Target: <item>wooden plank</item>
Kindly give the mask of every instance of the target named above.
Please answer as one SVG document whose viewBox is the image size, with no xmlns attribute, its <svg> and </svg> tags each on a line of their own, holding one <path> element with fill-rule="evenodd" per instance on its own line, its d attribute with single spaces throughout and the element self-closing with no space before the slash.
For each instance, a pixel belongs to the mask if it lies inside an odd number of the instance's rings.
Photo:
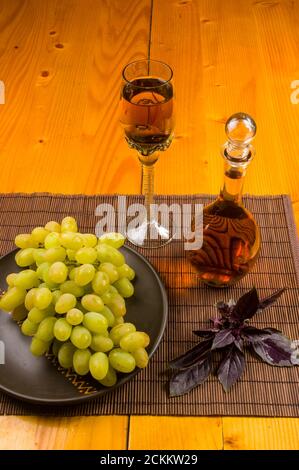
<svg viewBox="0 0 299 470">
<path fill-rule="evenodd" d="M 222 177 L 222 162 L 219 156 L 219 145 L 225 141 L 224 124 L 229 115 L 238 111 L 248 112 L 257 119 L 258 133 L 256 141 L 257 155 L 248 173 L 245 190 L 254 194 L 290 193 L 293 199 L 296 218 L 299 226 L 299 189 L 298 184 L 299 164 L 298 151 L 299 105 L 293 105 L 290 100 L 291 80 L 299 79 L 298 38 L 296 21 L 299 17 L 299 2 L 268 2 L 205 0 L 154 0 L 151 42 L 151 57 L 165 61 L 173 67 L 175 80 L 177 117 L 176 137 L 170 149 L 162 155 L 157 165 L 156 180 L 156 191 L 164 193 L 218 192 Z M 194 440 L 194 427 L 204 419 L 209 430 L 214 433 L 213 418 L 193 418 L 191 427 L 186 418 L 165 418 L 168 425 L 167 432 L 161 432 L 161 417 L 132 417 L 131 422 L 131 448 L 151 447 L 156 448 L 181 448 L 181 443 L 196 447 Z M 247 436 L 252 430 L 257 435 L 248 441 L 253 447 L 282 445 L 286 448 L 298 448 L 298 435 L 295 430 L 296 420 L 252 418 L 225 418 L 225 423 L 232 423 L 237 435 L 239 448 L 247 445 Z M 274 445 L 267 436 L 268 428 L 277 436 Z M 143 429 L 143 434 L 137 431 Z"/>
<path fill-rule="evenodd" d="M 6 88 L 6 104 L 0 106 L 0 145 L 1 191 L 46 191 L 72 193 L 138 192 L 140 187 L 140 169 L 132 151 L 127 148 L 118 123 L 117 110 L 121 71 L 123 65 L 130 61 L 147 56 L 150 12 L 150 0 L 103 0 L 99 1 L 89 0 L 31 0 L 27 2 L 13 0 L 0 3 L 0 80 L 4 81 Z M 109 417 L 62 419 L 29 418 L 11 417 L 0 417 L 0 448 L 125 448 L 127 417 Z"/>
<path fill-rule="evenodd" d="M 298 179 L 299 167 L 298 148 L 299 106 L 290 102 L 291 82 L 299 77 L 298 34 L 296 24 L 298 17 L 298 2 L 282 1 L 278 2 L 219 0 L 154 0 L 152 31 L 151 56 L 168 62 L 174 69 L 177 117 L 176 137 L 171 148 L 162 155 L 157 166 L 156 186 L 157 192 L 165 193 L 218 192 L 222 179 L 222 162 L 219 152 L 220 145 L 225 141 L 224 122 L 229 115 L 240 110 L 250 113 L 256 118 L 258 129 L 256 143 L 257 155 L 248 173 L 245 190 L 257 194 L 289 192 L 295 202 L 299 197 Z"/>
<path fill-rule="evenodd" d="M 287 418 L 223 418 L 224 449 L 229 450 L 262 450 L 266 449 L 277 450 L 299 450 L 299 419 Z"/>
<path fill-rule="evenodd" d="M 209 418 L 180 417 L 182 418 L 168 417 L 134 416 L 130 418 L 130 426 L 129 449 L 133 450 L 144 449 L 170 450 L 175 449 L 185 450 L 190 449 L 198 449 L 217 450 L 222 448 L 222 419 L 217 417 Z"/>
<path fill-rule="evenodd" d="M 140 187 L 140 168 L 134 153 L 126 146 L 118 121 L 118 101 L 122 68 L 127 62 L 147 56 L 150 9 L 150 0 L 103 0 L 99 1 L 89 0 L 32 0 L 28 2 L 14 0 L 1 3 L 1 39 L 0 62 L 1 77 L 6 87 L 6 104 L 0 106 L 0 139 L 1 191 L 46 191 L 72 193 L 138 192 Z"/>
<path fill-rule="evenodd" d="M 80 450 L 88 449 L 92 450 L 101 449 L 125 449 L 128 420 L 127 416 L 110 416 L 63 418 L 25 417 L 3 416 L 0 419 L 0 450 Z"/>
<path fill-rule="evenodd" d="M 27 2 L 12 0 L 0 4 L 0 79 L 6 84 L 6 105 L 0 105 L 0 143 L 1 191 L 102 192 L 139 192 L 140 182 L 139 166 L 133 152 L 127 148 L 117 121 L 117 99 L 122 65 L 131 60 L 146 57 L 151 0 L 83 0 L 31 0 Z M 243 110 L 253 114 L 258 123 L 257 156 L 248 174 L 246 190 L 257 194 L 287 192 L 291 193 L 299 222 L 298 153 L 298 105 L 290 104 L 291 81 L 298 79 L 299 2 L 234 0 L 153 0 L 151 56 L 168 62 L 174 67 L 177 99 L 177 121 L 176 140 L 157 165 L 157 191 L 164 193 L 218 192 L 222 176 L 222 165 L 218 147 L 225 139 L 223 128 L 224 121 L 232 112 Z M 105 417 L 60 419 L 0 417 L 0 443 L 6 448 L 124 448 L 126 417 Z M 130 448 L 221 448 L 221 418 L 193 418 L 131 417 Z M 297 448 L 296 420 L 241 418 L 225 418 L 225 437 L 236 436 L 239 446 L 282 445 L 286 448 Z M 246 437 L 250 430 L 257 435 L 250 442 Z M 267 440 L 268 429 L 274 440 Z M 118 433 L 121 440 L 111 439 Z"/>
</svg>

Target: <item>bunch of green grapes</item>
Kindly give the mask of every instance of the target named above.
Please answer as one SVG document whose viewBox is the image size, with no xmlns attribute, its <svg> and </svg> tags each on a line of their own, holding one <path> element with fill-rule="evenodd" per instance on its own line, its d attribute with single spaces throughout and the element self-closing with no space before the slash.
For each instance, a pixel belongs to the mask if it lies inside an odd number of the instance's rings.
<svg viewBox="0 0 299 470">
<path fill-rule="evenodd" d="M 8 288 L 0 300 L 0 308 L 11 313 L 15 321 L 23 321 L 21 328 L 22 334 L 33 337 L 30 348 L 33 355 L 40 356 L 51 350 L 57 357 L 60 365 L 64 368 L 72 368 L 81 376 L 89 373 L 104 386 L 113 386 L 117 380 L 117 372 L 130 373 L 137 367 L 144 368 L 148 363 L 148 355 L 146 349 L 150 340 L 146 333 L 138 331 L 132 323 L 124 322 L 126 311 L 125 299 L 134 295 L 134 288 L 131 282 L 135 276 L 134 270 L 126 264 L 123 254 L 118 250 L 124 243 L 124 236 L 116 233 L 106 234 L 98 239 L 94 234 L 79 233 L 76 220 L 71 217 L 65 217 L 60 224 L 52 220 L 43 227 L 37 227 L 29 234 L 16 235 L 15 243 L 19 250 L 15 255 L 16 264 L 24 269 L 18 273 L 11 273 L 6 277 Z"/>
</svg>

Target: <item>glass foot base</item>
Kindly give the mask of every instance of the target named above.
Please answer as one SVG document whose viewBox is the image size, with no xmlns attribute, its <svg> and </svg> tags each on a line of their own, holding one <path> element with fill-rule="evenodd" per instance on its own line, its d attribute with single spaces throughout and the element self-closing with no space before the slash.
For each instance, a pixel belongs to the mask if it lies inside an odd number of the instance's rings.
<svg viewBox="0 0 299 470">
<path fill-rule="evenodd" d="M 164 246 L 168 244 L 173 238 L 175 234 L 174 232 L 161 225 L 156 221 L 145 221 L 138 227 L 127 231 L 127 239 L 133 244 L 140 247 L 147 249 L 159 248 Z"/>
</svg>

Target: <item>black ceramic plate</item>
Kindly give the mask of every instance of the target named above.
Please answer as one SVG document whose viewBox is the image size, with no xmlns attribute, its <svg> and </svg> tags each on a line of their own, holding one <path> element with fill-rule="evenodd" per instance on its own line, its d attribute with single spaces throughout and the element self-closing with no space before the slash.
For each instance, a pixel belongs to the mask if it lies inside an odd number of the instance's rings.
<svg viewBox="0 0 299 470">
<path fill-rule="evenodd" d="M 9 314 L 0 310 L 0 340 L 5 344 L 5 364 L 0 366 L 0 390 L 9 394 L 19 399 L 34 403 L 54 405 L 64 405 L 82 402 L 99 396 L 112 390 L 128 381 L 139 372 L 139 368 L 129 374 L 120 376 L 116 385 L 112 388 L 105 388 L 91 378 L 89 374 L 83 378 L 87 383 L 86 390 L 90 393 L 84 395 L 74 383 L 81 380 L 70 380 L 47 357 L 33 357 L 29 350 L 31 338 L 26 337 L 21 333 L 20 328 L 11 318 Z M 123 246 L 122 251 L 126 258 L 127 263 L 133 267 L 137 274 L 134 284 L 135 288 L 135 293 L 133 297 L 127 300 L 127 308 L 126 321 L 132 321 L 138 330 L 147 332 L 151 338 L 151 342 L 148 348 L 150 358 L 157 348 L 163 336 L 167 317 L 167 299 L 165 289 L 158 275 L 154 269 L 144 257 L 131 248 Z M 7 274 L 18 271 L 14 258 L 16 251 L 8 254 L 0 259 L 0 289 L 6 289 L 5 279 Z"/>
</svg>

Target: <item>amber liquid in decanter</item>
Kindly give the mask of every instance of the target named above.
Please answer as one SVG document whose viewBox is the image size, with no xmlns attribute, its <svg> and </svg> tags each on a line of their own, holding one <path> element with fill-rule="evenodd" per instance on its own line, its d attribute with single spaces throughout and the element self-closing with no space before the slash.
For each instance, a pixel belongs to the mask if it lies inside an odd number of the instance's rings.
<svg viewBox="0 0 299 470">
<path fill-rule="evenodd" d="M 226 124 L 226 130 L 229 140 L 224 146 L 222 153 L 225 160 L 224 184 L 219 196 L 215 201 L 204 208 L 203 215 L 203 244 L 200 250 L 187 250 L 187 255 L 193 266 L 195 267 L 201 281 L 211 286 L 218 287 L 224 287 L 234 284 L 246 275 L 252 268 L 258 256 L 260 247 L 260 232 L 251 212 L 245 208 L 242 202 L 242 189 L 246 170 L 253 156 L 254 150 L 250 143 L 256 132 L 256 125 L 251 117 L 243 113 L 238 113 L 229 118 Z"/>
</svg>

